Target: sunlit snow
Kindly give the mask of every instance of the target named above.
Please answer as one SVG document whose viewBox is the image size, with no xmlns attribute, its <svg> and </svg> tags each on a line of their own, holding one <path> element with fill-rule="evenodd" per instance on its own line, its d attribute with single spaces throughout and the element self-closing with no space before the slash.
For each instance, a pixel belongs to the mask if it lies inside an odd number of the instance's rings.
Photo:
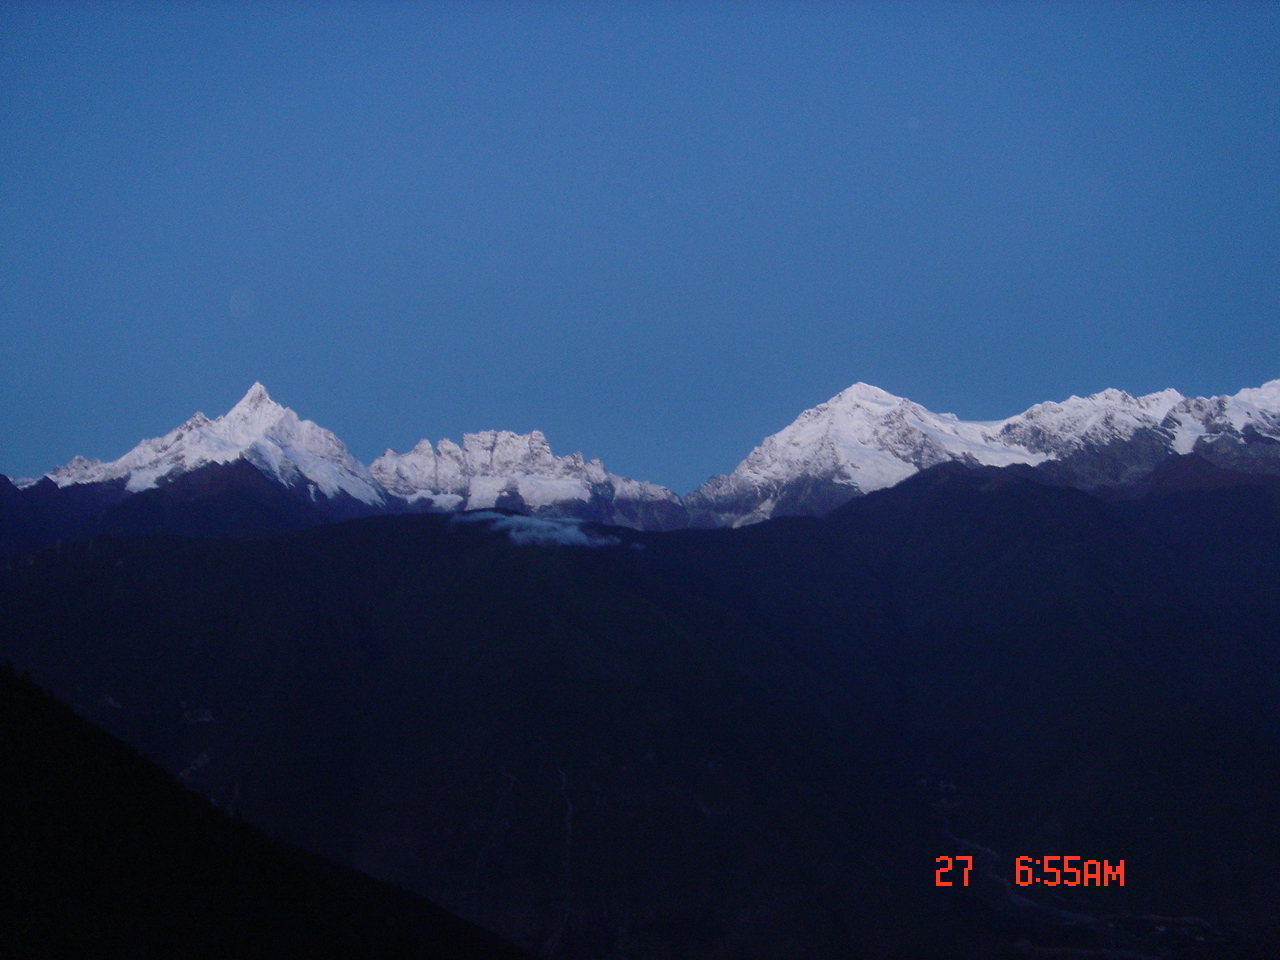
<svg viewBox="0 0 1280 960">
<path fill-rule="evenodd" d="M 271 400 L 262 384 L 256 383 L 228 413 L 212 421 L 200 413 L 163 437 L 146 440 L 117 460 L 106 463 L 78 457 L 48 475 L 60 486 L 127 478 L 126 489 L 135 492 L 155 487 L 159 480 L 171 474 L 187 472 L 209 464 L 224 463 L 242 458 L 290 487 L 308 481 L 330 498 L 342 493 L 369 504 L 385 503 L 385 494 L 369 472 L 332 433 Z"/>
<path fill-rule="evenodd" d="M 1127 440 L 1146 429 L 1163 438 L 1170 452 L 1190 453 L 1201 440 L 1225 435 L 1238 442 L 1247 426 L 1273 439 L 1280 439 L 1280 379 L 1229 397 L 1187 398 L 1171 388 L 1137 398 L 1113 388 L 1088 396 L 1037 404 L 1020 414 L 998 421 L 962 421 L 953 414 L 936 414 L 911 401 L 865 383 L 856 383 L 827 402 L 802 413 L 792 424 L 761 442 L 730 474 L 711 478 L 693 496 L 708 506 L 756 501 L 747 522 L 770 516 L 778 492 L 785 484 L 804 479 L 818 479 L 852 487 L 863 493 L 891 486 L 920 470 L 950 460 L 994 466 L 1041 463 L 1085 449 Z"/>
</svg>

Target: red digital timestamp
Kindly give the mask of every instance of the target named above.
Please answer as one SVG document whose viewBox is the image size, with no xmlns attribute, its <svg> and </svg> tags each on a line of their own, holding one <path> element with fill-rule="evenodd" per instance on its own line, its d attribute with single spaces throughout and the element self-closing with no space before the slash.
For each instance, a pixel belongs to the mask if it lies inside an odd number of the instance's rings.
<svg viewBox="0 0 1280 960">
<path fill-rule="evenodd" d="M 1105 860 L 1084 860 L 1078 856 L 1053 856 L 1041 858 L 1022 856 L 1015 860 L 1015 882 L 1022 886 L 1041 884 L 1048 886 L 1064 885 L 1069 886 L 1125 886 L 1125 863 L 1122 859 L 1113 864 Z M 935 872 L 936 886 L 954 886 L 953 880 L 944 879 L 943 875 L 957 869 L 963 869 L 960 885 L 967 887 L 973 864 L 973 856 L 938 856 L 935 861 L 942 864 Z"/>
</svg>

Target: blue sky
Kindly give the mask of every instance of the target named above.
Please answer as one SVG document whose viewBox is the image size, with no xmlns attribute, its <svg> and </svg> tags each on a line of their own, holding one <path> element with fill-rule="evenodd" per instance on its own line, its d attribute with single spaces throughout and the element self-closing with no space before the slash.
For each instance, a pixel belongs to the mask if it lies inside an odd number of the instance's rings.
<svg viewBox="0 0 1280 960">
<path fill-rule="evenodd" d="M 1219 395 L 1280 376 L 1280 5 L 1239 3 L 772 3 L 97 4 L 0 4 L 0 473 L 34 475 L 80 454 L 111 459 L 201 410 L 216 416 L 260 379 L 277 399 L 338 433 L 360 458 L 478 429 L 544 430 L 556 452 L 600 456 L 611 470 L 688 491 L 799 414 L 859 379 L 971 420 L 1009 416 L 1036 402 L 1106 388 Z"/>
</svg>

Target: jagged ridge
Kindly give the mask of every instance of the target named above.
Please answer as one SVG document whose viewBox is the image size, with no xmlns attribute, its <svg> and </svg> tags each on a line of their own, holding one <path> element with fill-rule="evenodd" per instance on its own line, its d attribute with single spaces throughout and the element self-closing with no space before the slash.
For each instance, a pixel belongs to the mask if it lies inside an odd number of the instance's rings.
<svg viewBox="0 0 1280 960">
<path fill-rule="evenodd" d="M 146 440 L 117 460 L 106 462 L 79 457 L 45 475 L 58 489 L 98 484 L 122 486 L 125 494 L 145 493 L 212 467 L 246 461 L 268 478 L 321 507 L 343 502 L 364 508 L 356 512 L 482 509 L 499 507 L 523 513 L 563 515 L 649 529 L 684 525 L 685 515 L 679 497 L 667 488 L 609 473 L 599 459 L 585 460 L 580 452 L 561 457 L 554 456 L 541 431 L 520 435 L 505 430 L 464 434 L 462 446 L 444 438 L 434 447 L 425 439 L 404 455 L 389 449 L 366 468 L 334 434 L 272 400 L 261 383 L 256 383 L 228 413 L 212 421 L 201 412 L 163 437 Z M 348 507 L 329 514 L 346 516 L 354 512 Z M 32 487 L 37 481 L 19 481 L 20 488 Z"/>
<path fill-rule="evenodd" d="M 208 466 L 243 459 L 288 488 L 304 487 L 313 498 L 318 495 L 331 499 L 345 495 L 369 505 L 384 505 L 387 496 L 368 471 L 333 433 L 308 420 L 300 420 L 295 413 L 272 400 L 261 383 L 254 383 L 244 397 L 226 414 L 212 421 L 200 412 L 163 437 L 145 440 L 119 459 L 106 463 L 77 456 L 70 463 L 47 474 L 59 487 L 125 479 L 125 489 L 131 494 L 156 487 L 161 480 Z"/>
<path fill-rule="evenodd" d="M 564 516 L 647 529 L 745 524 L 777 515 L 825 513 L 860 494 L 888 487 L 927 467 L 948 461 L 987 466 L 1023 465 L 1049 473 L 1062 482 L 1081 487 L 1136 481 L 1169 456 L 1197 452 L 1224 467 L 1280 473 L 1280 379 L 1230 396 L 1191 399 L 1171 389 L 1136 398 L 1118 389 L 1036 406 L 1000 421 L 962 421 L 865 383 L 856 383 L 763 441 L 730 474 L 713 477 L 684 499 L 665 487 L 612 474 L 598 459 L 554 455 L 543 432 L 487 431 L 465 434 L 461 443 L 422 440 L 405 454 L 389 449 L 366 468 L 334 434 L 273 401 L 259 382 L 226 414 L 212 421 L 200 413 L 163 437 L 146 440 L 117 460 L 105 463 L 80 457 L 46 475 L 59 489 L 91 484 L 114 485 L 125 495 L 146 491 L 214 466 L 242 460 L 295 494 L 321 507 L 344 503 L 327 514 L 348 516 L 355 512 L 445 511 L 500 508 L 535 515 Z"/>
<path fill-rule="evenodd" d="M 1244 448 L 1265 457 L 1264 469 L 1280 469 L 1276 446 L 1280 444 L 1280 379 L 1260 387 L 1210 399 L 1188 398 L 1171 389 L 1136 398 L 1118 389 L 1036 405 L 1022 413 L 1001 421 L 962 421 L 952 414 L 936 414 L 914 402 L 861 382 L 800 415 L 792 424 L 766 439 L 729 474 L 711 478 L 685 500 L 697 522 L 740 525 L 784 514 L 821 514 L 860 494 L 891 486 L 920 470 L 946 461 L 995 466 L 1018 464 L 1037 467 L 1070 484 L 1085 487 L 1136 480 L 1168 456 L 1196 452 L 1237 467 Z"/>
</svg>

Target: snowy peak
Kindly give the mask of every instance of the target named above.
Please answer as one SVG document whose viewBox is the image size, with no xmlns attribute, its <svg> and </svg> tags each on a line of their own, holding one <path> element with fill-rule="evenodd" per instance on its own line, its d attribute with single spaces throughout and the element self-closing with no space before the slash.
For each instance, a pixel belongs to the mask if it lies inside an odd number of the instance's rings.
<svg viewBox="0 0 1280 960">
<path fill-rule="evenodd" d="M 240 437 L 249 442 L 264 435 L 288 416 L 295 416 L 292 411 L 272 400 L 261 383 L 255 382 L 242 399 L 233 406 L 220 420 L 227 435 Z M 203 414 L 196 414 L 196 418 L 203 419 Z"/>
<path fill-rule="evenodd" d="M 155 487 L 163 479 L 213 464 L 243 459 L 289 488 L 309 488 L 310 496 L 322 495 L 330 499 L 345 495 L 368 504 L 382 504 L 386 498 L 367 470 L 332 433 L 309 421 L 299 419 L 294 412 L 271 400 L 262 384 L 256 383 L 228 413 L 212 421 L 200 412 L 163 437 L 146 440 L 117 460 L 106 463 L 79 457 L 48 474 L 59 486 L 124 479 L 127 492 L 137 492 Z"/>
<path fill-rule="evenodd" d="M 260 409 L 264 407 L 273 407 L 279 410 L 285 409 L 272 401 L 264 385 L 260 381 L 255 381 L 243 397 L 232 409 L 227 415 L 229 419 L 243 413 Z"/>
<path fill-rule="evenodd" d="M 1123 391 L 1108 389 L 1084 398 L 1073 396 L 1062 402 L 1047 402 L 1034 405 L 1026 411 L 1003 422 L 999 432 L 1001 440 L 1033 451 L 1057 457 L 1092 446 L 1098 446 L 1130 439 L 1140 430 L 1157 429 L 1172 410 L 1187 399 L 1172 388 L 1136 398 Z"/>
<path fill-rule="evenodd" d="M 1215 444 L 1232 449 L 1250 444 L 1280 444 L 1280 381 L 1273 381 L 1230 397 L 1187 398 L 1172 388 L 1138 397 L 1117 389 L 1036 405 L 1006 420 L 987 422 L 962 421 L 952 414 L 939 414 L 867 383 L 856 383 L 828 401 L 802 413 L 792 424 L 766 439 L 729 474 L 712 478 L 687 499 L 703 517 L 736 524 L 752 522 L 783 512 L 824 512 L 853 496 L 890 486 L 922 469 L 950 460 L 994 466 L 1056 462 L 1072 465 L 1064 478 L 1085 485 L 1122 479 L 1165 456 L 1209 449 Z"/>
<path fill-rule="evenodd" d="M 989 424 L 963 422 L 949 414 L 935 414 L 916 403 L 860 382 L 823 404 L 801 414 L 790 426 L 766 439 L 727 479 L 741 492 L 751 488 L 763 489 L 803 476 L 830 480 L 866 492 L 896 483 L 917 470 L 952 458 L 1001 465 L 1012 462 L 1035 462 L 1041 459 L 1024 448 L 1000 443 Z"/>
<path fill-rule="evenodd" d="M 666 488 L 610 474 L 597 458 L 586 462 L 581 453 L 555 457 L 544 434 L 536 430 L 526 434 L 494 430 L 463 434 L 461 446 L 445 438 L 434 446 L 425 438 L 404 455 L 389 449 L 370 465 L 371 474 L 389 492 L 409 502 L 438 508 L 490 509 L 505 497 L 532 511 L 587 504 L 595 500 L 640 500 L 678 504 L 680 498 Z"/>
<path fill-rule="evenodd" d="M 855 496 L 893 485 L 922 469 L 948 462 L 993 466 L 1026 465 L 1051 473 L 1055 481 L 1085 488 L 1139 480 L 1166 457 L 1194 452 L 1234 469 L 1280 474 L 1280 382 L 1280 378 L 1230 396 L 1186 397 L 1172 388 L 1138 397 L 1117 389 L 1037 404 L 1003 421 L 966 421 L 858 381 L 762 441 L 731 473 L 712 478 L 683 500 L 667 488 L 610 473 L 601 462 L 575 453 L 557 457 L 543 433 L 490 430 L 464 434 L 461 442 L 421 440 L 405 454 L 388 449 L 366 468 L 334 434 L 274 401 L 258 382 L 224 415 L 212 420 L 200 412 L 164 436 L 146 440 L 117 460 L 106 462 L 78 457 L 47 475 L 60 487 L 112 481 L 128 493 L 151 489 L 169 478 L 210 465 L 244 461 L 269 478 L 311 500 L 350 498 L 365 507 L 333 504 L 324 512 L 344 516 L 368 511 L 498 509 L 658 529 L 695 525 L 741 525 L 777 515 L 826 513 Z"/>
<path fill-rule="evenodd" d="M 574 454 L 564 458 L 557 458 L 553 455 L 544 434 L 537 430 L 521 436 L 510 431 L 484 431 L 464 435 L 462 448 L 468 469 L 484 474 L 497 476 L 523 474 L 541 474 L 559 476 L 576 473 L 575 467 L 580 467 L 582 460 L 581 454 Z"/>
<path fill-rule="evenodd" d="M 867 407 L 882 407 L 891 408 L 905 402 L 905 398 L 899 397 L 873 385 L 859 381 L 843 391 L 822 406 L 837 405 Z"/>
<path fill-rule="evenodd" d="M 1266 410 L 1274 413 L 1280 410 L 1280 378 L 1264 383 L 1261 387 L 1243 389 L 1232 398 L 1240 404 L 1248 404 L 1259 410 Z"/>
<path fill-rule="evenodd" d="M 1235 395 L 1212 398 L 1188 398 L 1173 406 L 1161 424 L 1174 435 L 1175 452 L 1184 453 L 1196 450 L 1262 443 L 1280 443 L 1280 380 L 1273 380 L 1257 388 L 1246 388 Z"/>
</svg>

